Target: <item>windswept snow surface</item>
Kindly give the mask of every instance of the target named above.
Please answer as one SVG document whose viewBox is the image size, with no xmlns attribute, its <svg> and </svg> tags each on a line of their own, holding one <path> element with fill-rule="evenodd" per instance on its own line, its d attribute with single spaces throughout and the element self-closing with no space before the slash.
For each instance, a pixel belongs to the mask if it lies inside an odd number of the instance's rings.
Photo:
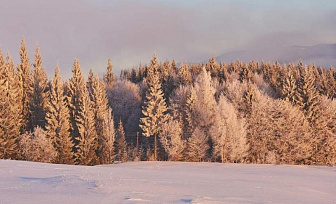
<svg viewBox="0 0 336 204">
<path fill-rule="evenodd" d="M 29 203 L 40 204 L 93 203 L 306 203 L 336 203 L 336 167 L 273 165 L 257 165 L 206 163 L 154 162 L 132 162 L 120 164 L 97 166 L 93 167 L 60 165 L 28 162 L 20 161 L 0 160 L 0 203 Z"/>
</svg>

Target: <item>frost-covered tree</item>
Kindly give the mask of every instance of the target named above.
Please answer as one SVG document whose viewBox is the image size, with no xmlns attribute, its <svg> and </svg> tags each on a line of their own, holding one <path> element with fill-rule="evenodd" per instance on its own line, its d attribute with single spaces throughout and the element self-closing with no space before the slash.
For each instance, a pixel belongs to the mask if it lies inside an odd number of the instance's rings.
<svg viewBox="0 0 336 204">
<path fill-rule="evenodd" d="M 77 116 L 75 121 L 78 128 L 79 137 L 78 138 L 78 145 L 76 145 L 76 150 L 77 150 L 75 155 L 77 164 L 90 165 L 94 165 L 99 163 L 96 153 L 98 146 L 98 138 L 95 126 L 93 104 L 89 97 L 88 90 L 84 89 L 82 105 Z"/>
<path fill-rule="evenodd" d="M 224 95 L 221 95 L 218 104 L 217 116 L 213 126 L 211 127 L 210 132 L 212 137 L 213 145 L 213 155 L 220 157 L 222 162 L 226 162 L 227 161 L 232 162 L 236 162 L 243 161 L 248 151 L 248 147 L 246 137 L 246 132 L 245 128 L 244 121 L 238 118 L 236 111 L 233 105 L 229 102 L 227 100 Z"/>
<path fill-rule="evenodd" d="M 48 95 L 47 90 L 47 77 L 46 72 L 42 67 L 42 58 L 41 56 L 39 47 L 37 45 L 35 55 L 35 61 L 33 65 L 35 68 L 33 72 L 33 90 L 32 95 L 30 101 L 30 121 L 28 127 L 28 128 L 31 132 L 35 127 L 40 126 L 43 130 L 45 127 L 45 117 L 47 106 L 47 100 Z"/>
<path fill-rule="evenodd" d="M 205 133 L 201 128 L 197 127 L 192 134 L 191 137 L 189 137 L 187 141 L 186 158 L 187 161 L 192 161 L 197 162 L 202 161 L 206 158 L 207 152 L 209 148 L 208 142 L 208 138 Z"/>
<path fill-rule="evenodd" d="M 20 133 L 21 109 L 21 101 L 19 97 L 19 89 L 16 78 L 14 68 L 14 64 L 11 58 L 7 55 L 7 63 L 1 61 L 0 74 L 0 159 L 14 159 L 18 158 L 19 154 L 17 142 L 18 144 L 18 137 Z"/>
<path fill-rule="evenodd" d="M 314 123 L 319 116 L 319 109 L 320 97 L 316 89 L 315 84 L 315 78 L 313 74 L 309 69 L 303 69 L 301 72 L 301 77 L 299 81 L 298 89 L 297 94 L 297 105 L 304 111 L 305 115 L 309 122 Z"/>
<path fill-rule="evenodd" d="M 20 87 L 19 93 L 21 96 L 21 109 L 22 115 L 21 132 L 23 133 L 27 130 L 30 118 L 30 109 L 29 105 L 33 90 L 33 79 L 32 74 L 30 69 L 31 67 L 28 56 L 27 51 L 25 40 L 25 38 L 23 38 L 21 42 L 20 51 L 20 56 L 21 62 L 17 67 L 17 71 L 19 87 Z"/>
<path fill-rule="evenodd" d="M 180 67 L 178 72 L 179 82 L 180 85 L 190 85 L 192 82 L 192 77 L 188 63 L 182 63 Z"/>
<path fill-rule="evenodd" d="M 104 157 L 104 153 L 106 155 L 105 151 L 107 151 L 107 146 L 104 133 L 107 132 L 103 129 L 107 127 L 105 126 L 104 125 L 104 121 L 108 112 L 108 100 L 106 94 L 105 86 L 103 82 L 99 80 L 97 75 L 96 75 L 93 80 L 91 90 L 92 88 L 91 97 L 93 107 L 95 126 L 96 132 L 97 130 L 98 142 L 98 147 L 97 154 L 101 163 L 105 163 L 105 162 L 107 158 Z"/>
<path fill-rule="evenodd" d="M 154 55 L 152 61 L 151 59 L 151 64 L 148 71 L 148 88 L 146 92 L 146 99 L 143 106 L 142 111 L 144 117 L 141 118 L 141 124 L 140 126 L 142 130 L 145 137 L 149 137 L 154 136 L 154 159 L 157 160 L 157 153 L 158 149 L 157 144 L 158 143 L 157 138 L 158 135 L 162 129 L 162 126 L 166 120 L 166 113 L 167 109 L 165 100 L 162 93 L 160 80 L 158 74 L 158 64 L 156 55 Z"/>
<path fill-rule="evenodd" d="M 160 140 L 163 147 L 168 156 L 168 160 L 173 161 L 177 161 L 181 160 L 182 157 L 183 159 L 183 150 L 184 152 L 186 142 L 182 139 L 182 135 L 183 131 L 181 122 L 177 120 L 175 120 L 171 117 L 169 117 L 169 119 L 164 123 L 162 131 L 160 134 Z"/>
<path fill-rule="evenodd" d="M 114 146 L 115 142 L 116 134 L 113 117 L 112 113 L 112 109 L 109 107 L 105 116 L 103 123 L 104 129 L 103 127 L 104 132 L 103 137 L 105 145 L 105 151 L 103 152 L 104 162 L 110 164 L 114 162 L 115 150 Z"/>
<path fill-rule="evenodd" d="M 67 106 L 66 97 L 64 94 L 63 84 L 59 75 L 59 69 L 58 64 L 55 70 L 55 74 L 50 86 L 49 99 L 47 103 L 47 111 L 45 119 L 46 123 L 45 127 L 46 131 L 45 132 L 48 138 L 50 138 L 53 142 L 53 144 L 56 149 L 58 153 L 57 157 L 55 161 L 58 163 L 69 164 L 73 164 L 73 153 L 72 151 L 73 143 L 71 139 L 70 133 L 69 114 L 69 110 Z"/>
<path fill-rule="evenodd" d="M 117 149 L 117 156 L 119 161 L 126 162 L 128 160 L 127 149 L 127 144 L 125 138 L 125 134 L 122 122 L 121 123 L 121 119 L 119 122 L 118 129 Z"/>
<path fill-rule="evenodd" d="M 105 77 L 105 82 L 107 85 L 108 86 L 113 86 L 114 78 L 113 70 L 113 66 L 110 58 L 108 61 L 108 64 Z"/>
<path fill-rule="evenodd" d="M 123 123 L 125 128 L 126 142 L 135 144 L 136 140 L 136 135 L 138 131 L 140 133 L 139 122 L 141 115 L 141 102 L 142 104 L 140 93 L 140 89 L 138 85 L 131 82 L 127 80 L 119 81 L 119 80 L 114 82 L 114 87 L 107 87 L 107 93 L 110 107 L 112 107 L 113 111 L 114 118 L 119 118 Z"/>
<path fill-rule="evenodd" d="M 33 133 L 26 133 L 20 136 L 20 145 L 22 153 L 23 156 L 25 160 L 39 162 L 47 162 L 49 163 L 54 162 L 57 156 L 57 152 L 52 143 L 51 139 L 47 137 L 43 130 L 39 127 L 36 127 Z"/>
</svg>

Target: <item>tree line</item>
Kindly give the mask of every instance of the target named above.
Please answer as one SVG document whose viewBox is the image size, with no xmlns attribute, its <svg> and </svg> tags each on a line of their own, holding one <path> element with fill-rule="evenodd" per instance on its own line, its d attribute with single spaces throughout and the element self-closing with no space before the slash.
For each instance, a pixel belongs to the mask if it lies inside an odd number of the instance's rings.
<svg viewBox="0 0 336 204">
<path fill-rule="evenodd" d="M 285 64 L 253 61 L 246 63 L 239 61 L 229 63 L 217 62 L 213 55 L 206 63 L 191 64 L 186 62 L 177 64 L 175 60 L 160 62 L 155 54 L 148 65 L 140 65 L 129 70 L 122 70 L 119 77 L 114 77 L 112 61 L 108 60 L 106 72 L 101 79 L 90 70 L 87 80 L 82 76 L 79 60 L 75 59 L 72 69 L 72 78 L 62 82 L 59 73 L 59 66 L 56 65 L 54 79 L 48 80 L 45 69 L 42 65 L 42 57 L 37 46 L 33 63 L 28 59 L 26 43 L 23 38 L 20 49 L 20 62 L 17 66 L 9 55 L 5 56 L 0 52 L 0 158 L 67 164 L 92 165 L 131 161 L 150 160 L 227 162 L 240 163 L 297 164 L 336 165 L 336 68 L 324 69 L 313 64 L 305 65 L 301 62 Z"/>
</svg>

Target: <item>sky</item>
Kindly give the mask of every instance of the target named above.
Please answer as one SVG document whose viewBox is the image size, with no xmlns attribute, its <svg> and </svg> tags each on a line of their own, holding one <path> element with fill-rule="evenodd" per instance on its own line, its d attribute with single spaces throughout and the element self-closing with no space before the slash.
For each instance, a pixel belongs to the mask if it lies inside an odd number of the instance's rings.
<svg viewBox="0 0 336 204">
<path fill-rule="evenodd" d="M 280 46 L 328 44 L 336 43 L 336 0 L 234 0 L 132 0 L 96 0 L 59 0 L 55 1 L 47 0 L 0 0 L 0 45 L 3 53 L 9 52 L 18 65 L 19 61 L 18 52 L 22 37 L 25 37 L 31 62 L 32 63 L 36 45 L 40 47 L 44 66 L 50 79 L 53 75 L 55 67 L 59 63 L 63 79 L 71 77 L 71 68 L 75 58 L 79 59 L 83 74 L 87 75 L 90 69 L 101 75 L 105 72 L 108 59 L 111 58 L 115 73 L 119 74 L 120 70 L 147 63 L 156 52 L 160 61 L 169 60 L 196 62 L 203 61 L 209 58 L 212 54 L 218 55 L 228 52 L 255 48 L 262 49 L 275 49 Z"/>
</svg>

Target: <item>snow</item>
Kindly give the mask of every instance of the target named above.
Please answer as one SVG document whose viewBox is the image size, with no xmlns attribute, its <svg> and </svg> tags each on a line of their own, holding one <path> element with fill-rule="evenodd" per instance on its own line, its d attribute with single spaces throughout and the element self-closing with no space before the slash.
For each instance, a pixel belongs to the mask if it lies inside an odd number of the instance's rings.
<svg viewBox="0 0 336 204">
<path fill-rule="evenodd" d="M 59 204 L 72 203 L 336 203 L 336 167 L 275 165 L 224 164 L 214 163 L 152 162 L 132 162 L 110 165 L 104 165 L 92 167 L 49 164 L 20 161 L 0 160 L 0 203 L 46 203 L 50 204 L 55 203 Z"/>
</svg>

